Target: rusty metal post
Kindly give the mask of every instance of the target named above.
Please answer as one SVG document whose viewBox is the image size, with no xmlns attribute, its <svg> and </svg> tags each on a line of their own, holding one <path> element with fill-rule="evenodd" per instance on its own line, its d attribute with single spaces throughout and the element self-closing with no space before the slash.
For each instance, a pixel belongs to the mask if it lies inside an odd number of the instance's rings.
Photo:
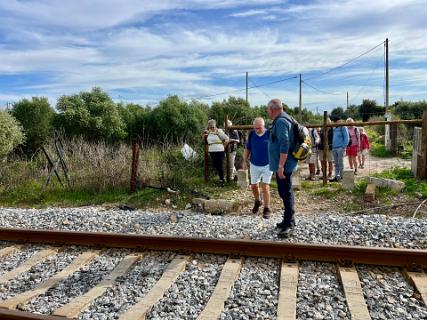
<svg viewBox="0 0 427 320">
<path fill-rule="evenodd" d="M 228 143 L 225 147 L 226 157 L 226 181 L 229 182 L 230 180 L 231 173 L 230 172 L 230 146 Z M 225 115 L 224 120 L 224 128 L 225 132 L 228 132 L 228 115 Z"/>
<path fill-rule="evenodd" d="M 419 172 L 418 178 L 423 179 L 427 179 L 427 110 L 424 110 L 422 121 L 422 125 L 421 144 L 421 157 L 417 160 L 421 160 L 419 162 L 417 161 L 418 167 L 419 165 L 419 170 L 416 171 Z"/>
<path fill-rule="evenodd" d="M 204 143 L 204 181 L 207 182 L 209 181 L 209 157 L 208 150 L 207 135 L 203 137 Z"/>
<path fill-rule="evenodd" d="M 137 172 L 138 167 L 139 151 L 139 146 L 137 143 L 133 143 L 132 146 L 132 159 L 131 172 L 130 185 L 129 194 L 133 194 L 136 190 Z"/>
<path fill-rule="evenodd" d="M 327 174 L 328 168 L 327 157 L 329 152 L 329 148 L 328 135 L 329 127 L 327 127 L 328 112 L 324 110 L 323 129 L 323 135 L 324 139 L 323 144 L 323 159 L 320 160 L 323 162 L 323 186 L 327 186 Z"/>
</svg>

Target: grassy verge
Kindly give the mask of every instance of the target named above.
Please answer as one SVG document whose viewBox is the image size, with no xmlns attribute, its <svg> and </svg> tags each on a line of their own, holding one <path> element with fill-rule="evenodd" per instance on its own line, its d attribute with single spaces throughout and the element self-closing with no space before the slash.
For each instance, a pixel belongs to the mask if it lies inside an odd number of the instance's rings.
<svg viewBox="0 0 427 320">
<path fill-rule="evenodd" d="M 405 192 L 411 195 L 415 196 L 417 193 L 422 195 L 423 198 L 427 198 L 427 181 L 421 181 L 414 178 L 412 174 L 410 169 L 404 168 L 395 168 L 391 169 L 385 170 L 384 171 L 374 174 L 374 176 L 390 179 L 393 179 L 403 181 L 405 184 Z"/>
<path fill-rule="evenodd" d="M 220 198 L 222 193 L 237 188 L 233 182 L 228 183 L 224 188 L 219 188 L 214 179 L 206 184 L 202 178 L 192 177 L 192 188 L 190 186 L 168 192 L 165 188 L 151 187 L 142 188 L 130 196 L 127 189 L 114 189 L 103 191 L 97 191 L 75 188 L 71 190 L 64 188 L 56 183 L 52 183 L 43 193 L 41 181 L 32 180 L 12 190 L 5 191 L 0 189 L 0 206 L 9 207 L 39 208 L 52 207 L 73 207 L 97 205 L 103 205 L 108 206 L 117 205 L 125 205 L 136 208 L 144 208 L 165 207 L 167 198 L 170 202 L 170 205 L 178 209 L 182 209 L 196 197 L 204 197 L 208 194 L 210 198 Z"/>
</svg>

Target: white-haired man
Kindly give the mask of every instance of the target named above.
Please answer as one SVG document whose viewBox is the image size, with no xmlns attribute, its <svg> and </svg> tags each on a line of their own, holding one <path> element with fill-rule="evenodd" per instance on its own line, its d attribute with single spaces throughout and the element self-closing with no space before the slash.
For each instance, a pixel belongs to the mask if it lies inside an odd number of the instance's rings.
<svg viewBox="0 0 427 320">
<path fill-rule="evenodd" d="M 264 118 L 258 117 L 253 121 L 253 129 L 249 134 L 244 152 L 242 169 L 247 170 L 248 159 L 250 159 L 250 171 L 251 187 L 255 202 L 252 211 L 255 215 L 262 204 L 260 197 L 260 190 L 259 186 L 261 185 L 264 203 L 263 218 L 267 219 L 271 216 L 270 203 L 270 190 L 269 186 L 271 181 L 272 173 L 273 173 L 269 168 L 268 150 L 269 132 L 265 128 Z"/>
<path fill-rule="evenodd" d="M 291 176 L 297 165 L 297 161 L 292 155 L 292 149 L 295 144 L 293 125 L 288 115 L 284 112 L 281 100 L 277 99 L 272 99 L 267 106 L 267 112 L 270 118 L 273 122 L 271 127 L 269 141 L 269 160 L 270 170 L 276 173 L 278 189 L 279 194 L 283 202 L 284 206 L 283 221 L 277 224 L 279 229 L 278 237 L 288 237 L 290 232 L 294 225 L 294 195 L 292 189 L 292 181 Z"/>
</svg>

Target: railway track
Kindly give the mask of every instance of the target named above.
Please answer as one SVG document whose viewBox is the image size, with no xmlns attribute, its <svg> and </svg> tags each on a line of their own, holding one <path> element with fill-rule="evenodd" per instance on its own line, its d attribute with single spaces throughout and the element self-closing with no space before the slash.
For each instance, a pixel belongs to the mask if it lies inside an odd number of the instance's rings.
<svg viewBox="0 0 427 320">
<path fill-rule="evenodd" d="M 223 240 L 148 236 L 121 234 L 68 232 L 14 229 L 0 229 L 0 241 L 4 241 L 0 250 L 0 319 L 157 319 L 168 318 L 171 313 L 176 312 L 176 318 L 207 319 L 235 319 L 238 312 L 250 314 L 254 312 L 249 301 L 261 298 L 249 296 L 254 287 L 259 288 L 255 293 L 263 295 L 264 309 L 256 309 L 259 314 L 252 314 L 252 318 L 303 319 L 318 319 L 329 318 L 325 314 L 334 314 L 339 319 L 381 319 L 375 307 L 380 299 L 392 299 L 377 293 L 368 278 L 374 277 L 379 286 L 386 284 L 388 278 L 399 278 L 398 285 L 410 305 L 420 314 L 413 314 L 413 319 L 424 319 L 427 315 L 427 277 L 424 271 L 427 267 L 427 250 L 376 248 L 295 244 L 265 241 Z M 326 310 L 324 314 L 306 309 L 302 300 L 313 299 Z M 337 307 L 328 304 L 327 294 L 333 294 Z M 307 286 L 311 281 L 318 292 L 308 292 Z M 333 285 L 324 286 L 323 278 L 332 279 Z M 73 283 L 81 283 L 78 290 Z M 124 302 L 122 297 L 132 297 Z M 197 307 L 190 306 L 196 301 Z"/>
</svg>

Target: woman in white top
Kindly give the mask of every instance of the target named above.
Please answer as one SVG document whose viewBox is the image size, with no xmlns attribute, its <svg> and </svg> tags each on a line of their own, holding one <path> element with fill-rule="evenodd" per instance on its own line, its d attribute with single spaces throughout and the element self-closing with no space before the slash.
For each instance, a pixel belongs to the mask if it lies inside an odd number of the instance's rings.
<svg viewBox="0 0 427 320">
<path fill-rule="evenodd" d="M 219 176 L 221 186 L 224 186 L 224 177 L 223 164 L 225 147 L 229 141 L 229 137 L 225 134 L 223 130 L 216 127 L 216 120 L 212 119 L 208 121 L 208 129 L 204 131 L 204 136 L 208 145 L 208 151 L 212 160 L 213 165 L 215 168 Z"/>
</svg>

